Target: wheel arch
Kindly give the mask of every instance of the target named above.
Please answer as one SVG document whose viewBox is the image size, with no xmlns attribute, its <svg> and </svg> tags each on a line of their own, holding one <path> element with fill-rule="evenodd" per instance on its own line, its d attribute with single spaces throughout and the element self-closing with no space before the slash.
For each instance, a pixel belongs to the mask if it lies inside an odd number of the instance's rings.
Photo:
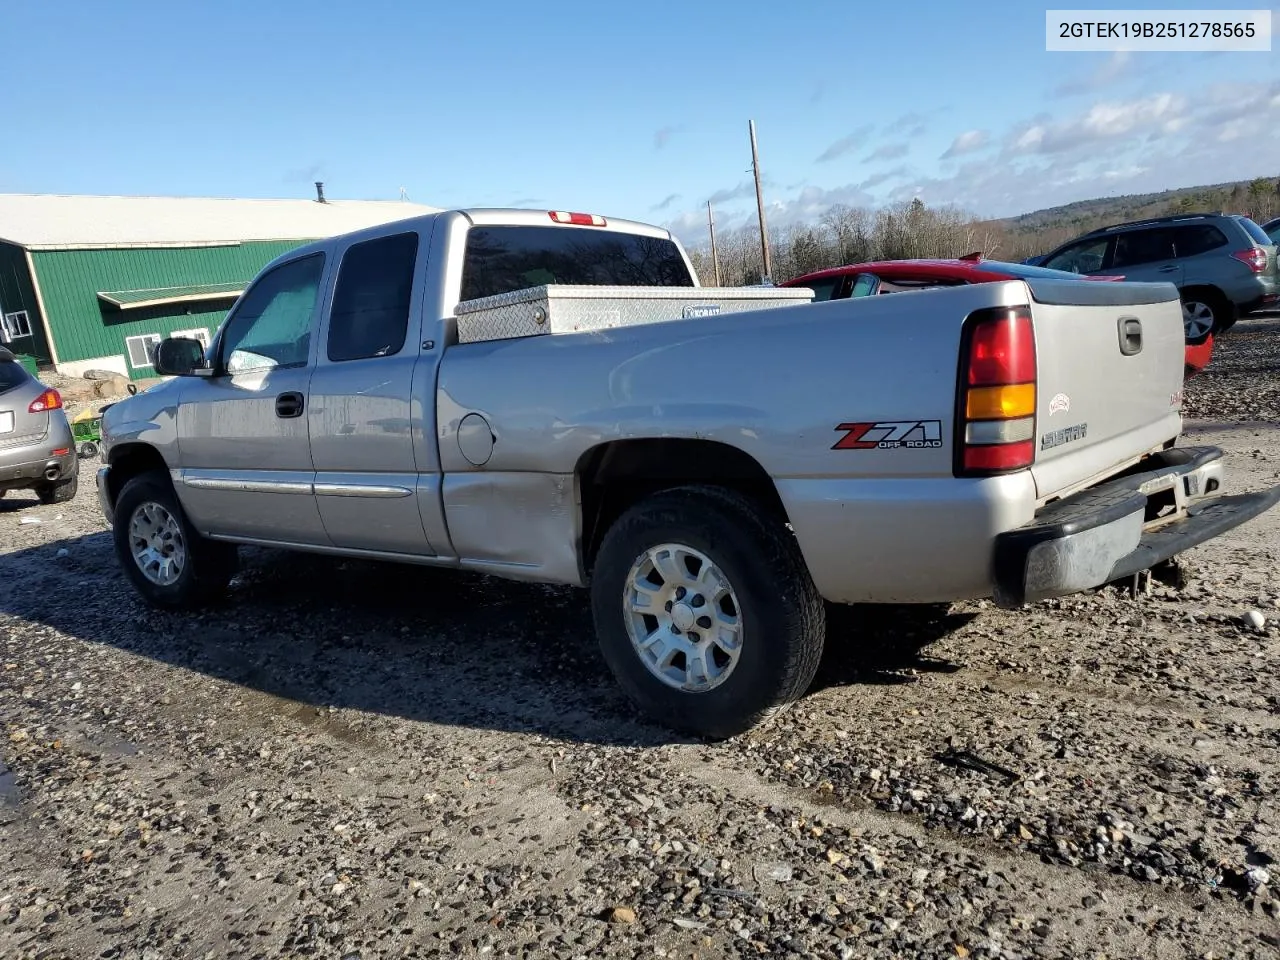
<svg viewBox="0 0 1280 960">
<path fill-rule="evenodd" d="M 126 483 L 135 477 L 147 472 L 158 471 L 168 476 L 168 465 L 160 451 L 150 444 L 135 441 L 117 445 L 111 449 L 107 463 L 111 468 L 107 475 L 107 490 L 110 503 L 114 506 Z"/>
<path fill-rule="evenodd" d="M 1198 281 L 1185 284 L 1179 288 L 1180 297 L 1184 299 L 1196 296 L 1203 296 L 1229 304 L 1231 303 L 1230 299 L 1222 289 L 1212 282 L 1202 281 Z"/>
<path fill-rule="evenodd" d="M 753 456 L 733 445 L 714 440 L 694 438 L 649 438 L 606 441 L 583 452 L 574 470 L 579 502 L 580 555 L 583 574 L 589 576 L 602 539 L 613 522 L 634 503 L 661 491 L 691 484 L 705 484 L 733 489 L 753 499 L 782 523 L 788 523 L 786 510 L 771 476 Z"/>
</svg>

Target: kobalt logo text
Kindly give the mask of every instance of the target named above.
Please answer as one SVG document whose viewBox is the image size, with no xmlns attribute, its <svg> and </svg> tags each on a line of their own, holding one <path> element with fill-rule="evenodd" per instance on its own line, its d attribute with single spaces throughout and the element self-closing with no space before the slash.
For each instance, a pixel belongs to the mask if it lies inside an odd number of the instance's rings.
<svg viewBox="0 0 1280 960">
<path fill-rule="evenodd" d="M 941 421 L 936 420 L 918 421 L 902 421 L 841 423 L 835 429 L 846 434 L 832 446 L 833 450 L 884 449 L 924 449 L 939 448 L 943 447 Z"/>
<path fill-rule="evenodd" d="M 715 316 L 721 314 L 720 304 L 701 304 L 699 305 L 689 305 L 683 308 L 682 317 L 685 319 L 692 319 Z"/>
</svg>

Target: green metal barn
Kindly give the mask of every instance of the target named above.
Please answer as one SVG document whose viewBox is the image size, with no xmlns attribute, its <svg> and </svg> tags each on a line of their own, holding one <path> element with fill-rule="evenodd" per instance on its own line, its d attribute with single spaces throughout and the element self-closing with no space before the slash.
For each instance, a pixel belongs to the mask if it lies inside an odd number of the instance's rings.
<svg viewBox="0 0 1280 960">
<path fill-rule="evenodd" d="M 0 194 L 0 343 L 43 368 L 77 376 L 89 369 L 110 369 L 135 379 L 150 377 L 155 345 L 165 337 L 179 333 L 208 341 L 234 301 L 261 267 L 279 254 L 312 240 L 430 212 L 436 208 L 401 201 L 277 200 Z"/>
</svg>

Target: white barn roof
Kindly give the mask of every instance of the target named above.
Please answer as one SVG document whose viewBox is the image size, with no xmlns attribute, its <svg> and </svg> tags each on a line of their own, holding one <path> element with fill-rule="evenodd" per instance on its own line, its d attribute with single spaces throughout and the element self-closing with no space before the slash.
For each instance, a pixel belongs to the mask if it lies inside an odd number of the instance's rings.
<svg viewBox="0 0 1280 960">
<path fill-rule="evenodd" d="M 438 212 L 438 208 L 402 201 L 331 200 L 322 203 L 312 199 L 258 199 L 0 194 L 0 240 L 32 250 L 49 249 L 200 246 L 254 241 L 319 239 L 402 219 Z"/>
</svg>

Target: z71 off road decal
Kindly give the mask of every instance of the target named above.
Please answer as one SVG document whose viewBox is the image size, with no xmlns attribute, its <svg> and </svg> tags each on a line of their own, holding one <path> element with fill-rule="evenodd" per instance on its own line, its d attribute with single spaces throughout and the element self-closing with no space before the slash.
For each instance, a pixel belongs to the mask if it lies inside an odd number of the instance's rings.
<svg viewBox="0 0 1280 960">
<path fill-rule="evenodd" d="M 845 435 L 832 446 L 833 450 L 888 449 L 926 449 L 942 447 L 942 428 L 940 420 L 912 421 L 898 421 L 855 423 L 841 423 L 835 428 L 839 431 L 844 431 Z"/>
</svg>

